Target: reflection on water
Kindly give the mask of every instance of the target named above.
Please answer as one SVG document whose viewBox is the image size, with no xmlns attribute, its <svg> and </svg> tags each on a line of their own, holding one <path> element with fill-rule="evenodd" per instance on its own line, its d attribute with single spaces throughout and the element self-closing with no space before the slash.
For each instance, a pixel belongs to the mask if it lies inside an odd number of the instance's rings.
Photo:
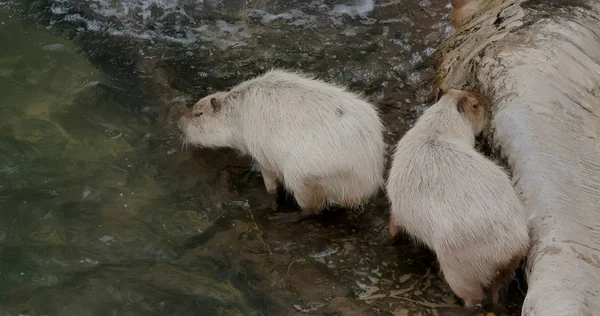
<svg viewBox="0 0 600 316">
<path fill-rule="evenodd" d="M 333 211 L 322 220 L 280 226 L 266 220 L 273 212 L 261 178 L 249 161 L 228 150 L 182 150 L 164 121 L 170 100 L 184 94 L 196 97 L 236 83 L 273 65 L 299 68 L 366 93 L 380 108 L 389 129 L 388 141 L 392 143 L 407 129 L 429 100 L 433 70 L 431 53 L 447 32 L 445 1 L 232 1 L 134 0 L 112 1 L 23 1 L 0 6 L 0 96 L 0 315 L 284 315 L 298 313 L 349 315 L 347 311 L 387 315 L 433 315 L 434 308 L 458 303 L 438 274 L 432 255 L 407 240 L 392 248 L 381 244 L 386 235 L 386 201 L 380 196 L 360 211 Z"/>
</svg>

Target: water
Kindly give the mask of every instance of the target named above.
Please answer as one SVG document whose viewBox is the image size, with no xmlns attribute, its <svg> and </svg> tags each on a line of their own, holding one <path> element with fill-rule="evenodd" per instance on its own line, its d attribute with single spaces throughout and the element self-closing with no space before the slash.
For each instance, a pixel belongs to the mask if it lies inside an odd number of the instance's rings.
<svg viewBox="0 0 600 316">
<path fill-rule="evenodd" d="M 443 0 L 404 1 L 334 0 L 329 1 L 135 0 L 108 1 L 24 0 L 0 4 L 0 96 L 0 315 L 286 315 L 298 312 L 338 314 L 347 309 L 391 315 L 433 315 L 435 308 L 458 303 L 438 274 L 433 255 L 405 240 L 395 247 L 385 246 L 387 201 L 380 195 L 360 211 L 331 211 L 321 220 L 281 226 L 267 221 L 273 211 L 259 174 L 250 161 L 229 150 L 182 150 L 168 123 L 169 104 L 188 97 L 194 98 L 225 88 L 274 66 L 300 69 L 366 94 L 381 110 L 388 129 L 387 141 L 393 145 L 431 100 L 433 65 L 432 55 L 438 43 L 453 30 L 447 24 L 449 8 Z M 516 312 L 520 298 L 512 306 Z M 294 208 L 289 202 L 281 207 Z"/>
</svg>

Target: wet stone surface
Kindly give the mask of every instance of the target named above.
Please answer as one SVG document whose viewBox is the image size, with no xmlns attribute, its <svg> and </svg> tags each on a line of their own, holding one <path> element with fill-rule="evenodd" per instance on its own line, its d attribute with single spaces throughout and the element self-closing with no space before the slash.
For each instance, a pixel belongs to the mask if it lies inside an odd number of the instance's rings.
<svg viewBox="0 0 600 316">
<path fill-rule="evenodd" d="M 449 9 L 444 1 L 203 1 L 92 1 L 85 6 L 75 1 L 20 1 L 0 6 L 0 35 L 8 40 L 0 54 L 0 92 L 6 101 L 0 111 L 0 274 L 0 315 L 19 315 L 436 315 L 436 308 L 459 304 L 439 274 L 433 254 L 405 238 L 394 246 L 386 246 L 388 207 L 382 193 L 360 210 L 330 210 L 321 218 L 287 226 L 269 221 L 274 211 L 259 172 L 250 160 L 230 150 L 182 149 L 167 117 L 169 105 L 185 97 L 195 98 L 231 86 L 272 66 L 297 68 L 365 94 L 379 107 L 388 129 L 387 142 L 393 145 L 432 99 L 433 52 L 441 40 L 451 32 L 446 20 Z M 515 285 L 511 311 L 516 315 L 522 298 Z M 293 200 L 281 198 L 278 211 L 293 211 Z"/>
</svg>

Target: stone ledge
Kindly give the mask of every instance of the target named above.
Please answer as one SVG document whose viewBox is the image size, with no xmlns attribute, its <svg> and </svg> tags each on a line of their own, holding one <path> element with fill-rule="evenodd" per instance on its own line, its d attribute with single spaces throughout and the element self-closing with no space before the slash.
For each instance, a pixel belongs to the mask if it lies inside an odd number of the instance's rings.
<svg viewBox="0 0 600 316">
<path fill-rule="evenodd" d="M 440 47 L 438 74 L 441 85 L 455 88 L 478 89 L 492 100 L 492 117 L 487 139 L 506 161 L 513 173 L 513 181 L 531 217 L 530 227 L 533 241 L 526 267 L 529 288 L 522 311 L 522 315 L 600 315 L 600 139 L 600 3 L 595 1 L 555 2 L 551 5 L 543 1 L 457 1 L 453 18 L 458 31 Z"/>
</svg>

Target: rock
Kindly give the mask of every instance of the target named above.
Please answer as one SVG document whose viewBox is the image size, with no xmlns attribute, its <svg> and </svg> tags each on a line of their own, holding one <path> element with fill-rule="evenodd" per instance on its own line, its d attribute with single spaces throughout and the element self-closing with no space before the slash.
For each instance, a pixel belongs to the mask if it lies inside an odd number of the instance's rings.
<svg viewBox="0 0 600 316">
<path fill-rule="evenodd" d="M 299 295 L 304 299 L 308 301 L 313 300 L 321 300 L 328 297 L 337 296 L 345 296 L 348 292 L 347 288 L 342 285 L 336 283 L 333 278 L 329 277 L 328 275 L 315 268 L 306 268 L 292 275 L 289 279 L 292 286 Z"/>
<path fill-rule="evenodd" d="M 491 126 L 486 138 L 508 163 L 515 186 L 531 216 L 530 227 L 533 241 L 526 265 L 528 290 L 522 311 L 523 316 L 544 315 L 600 315 L 600 121 L 600 3 L 596 1 L 475 1 L 456 1 L 453 17 L 457 31 L 439 49 L 440 65 L 438 73 L 442 85 L 457 88 L 476 88 L 489 97 L 493 104 Z"/>
<path fill-rule="evenodd" d="M 336 297 L 328 303 L 328 304 L 323 310 L 323 315 L 353 316 L 363 316 L 376 315 L 364 307 L 360 307 L 357 302 L 349 298 L 345 297 Z"/>
</svg>

